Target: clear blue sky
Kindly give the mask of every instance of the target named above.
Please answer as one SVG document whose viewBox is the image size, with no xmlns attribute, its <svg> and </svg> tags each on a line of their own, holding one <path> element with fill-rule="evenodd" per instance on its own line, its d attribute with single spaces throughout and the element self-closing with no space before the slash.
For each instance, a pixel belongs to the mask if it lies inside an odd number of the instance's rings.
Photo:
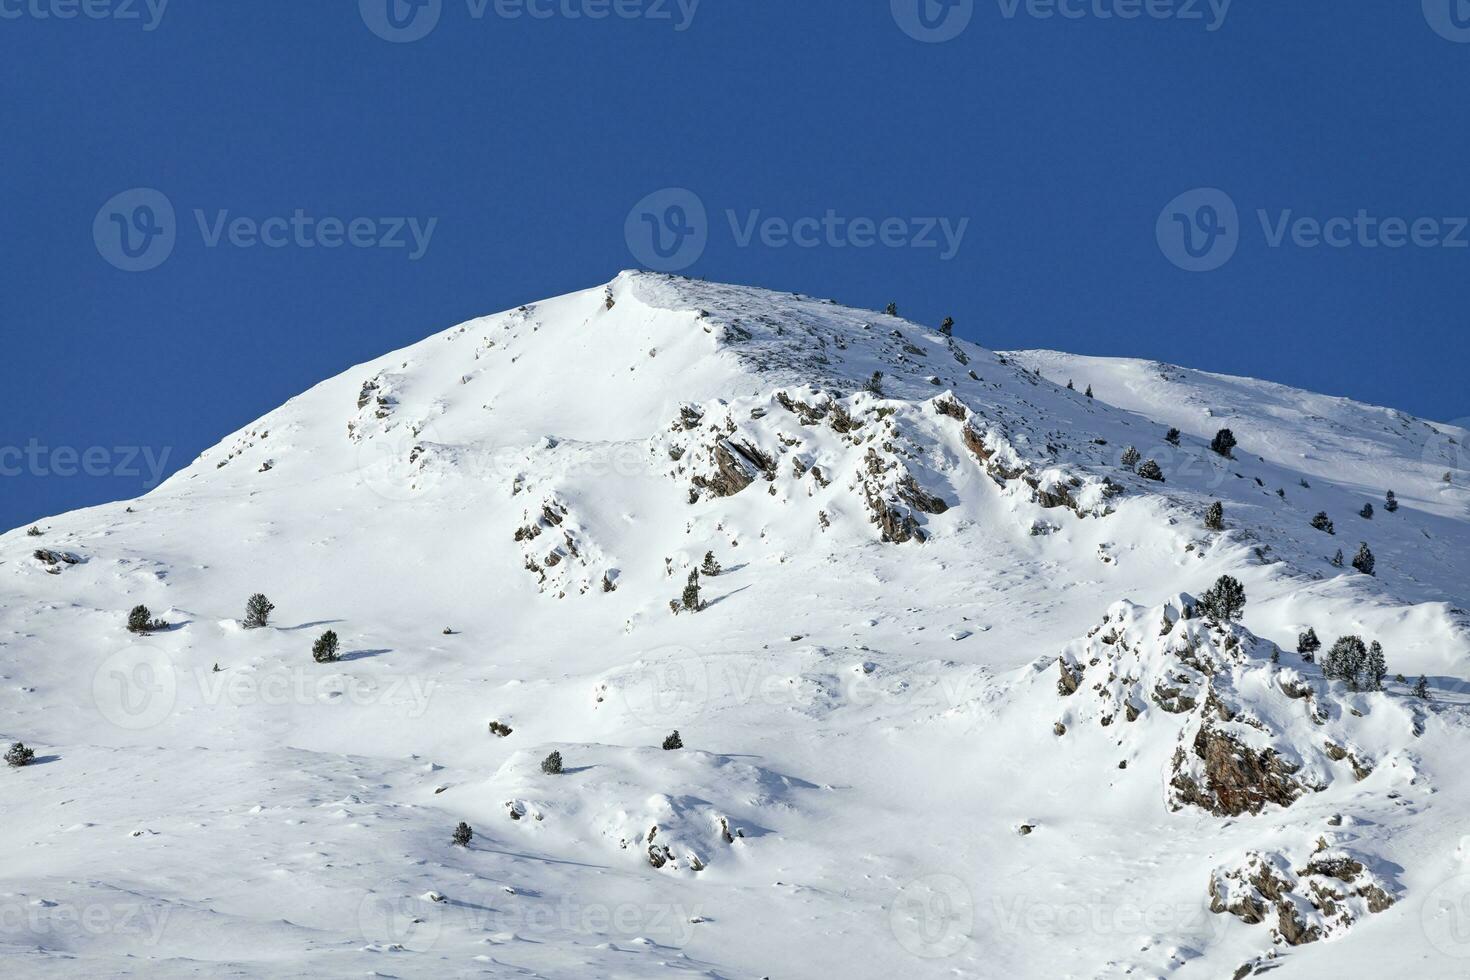
<svg viewBox="0 0 1470 980">
<path fill-rule="evenodd" d="M 683 0 L 431 0 L 426 8 L 385 0 L 208 2 L 144 0 L 0 0 L 3 154 L 0 318 L 6 342 L 0 418 L 0 527 L 145 491 L 149 465 L 111 450 L 140 446 L 172 468 L 322 378 L 472 316 L 598 283 L 639 262 L 624 233 L 635 202 L 667 186 L 691 189 L 708 212 L 707 244 L 688 274 L 829 296 L 934 323 L 953 315 L 961 335 L 993 348 L 1039 347 L 1150 357 L 1342 394 L 1445 420 L 1469 416 L 1470 248 L 1366 246 L 1340 222 L 1332 246 L 1306 247 L 1312 229 L 1287 230 L 1275 249 L 1256 212 L 1314 218 L 1449 219 L 1470 214 L 1470 5 L 1314 1 L 1233 3 L 1220 23 L 1219 0 L 1066 0 L 1068 16 L 1039 17 L 1056 4 L 974 0 L 971 9 L 918 0 L 703 0 L 687 23 Z M 969 219 L 958 249 L 853 245 L 852 231 L 807 249 L 741 230 L 757 210 L 760 218 L 902 219 L 891 237 L 906 242 L 928 218 Z M 121 227 L 140 249 L 167 216 L 114 196 L 138 187 L 158 190 L 175 212 L 171 253 L 151 271 L 122 272 Z M 349 234 L 375 242 L 404 217 L 438 221 L 420 258 L 406 229 L 403 248 L 322 247 Z M 1209 247 L 1219 226 L 1234 253 L 1216 270 L 1193 273 L 1170 229 Z M 1165 208 L 1193 188 L 1220 188 L 1239 212 L 1235 221 L 1197 195 Z M 221 213 L 258 222 L 210 243 Z M 1420 226 L 1420 242 L 1456 238 L 1456 221 Z M 298 210 L 313 221 L 305 249 L 285 223 Z M 654 7 L 669 18 L 566 15 Z M 1204 19 L 1099 14 L 1196 10 Z M 93 475 L 66 475 L 94 446 Z M 244 247 L 253 232 L 285 245 Z M 653 221 L 678 219 L 656 198 Z"/>
</svg>

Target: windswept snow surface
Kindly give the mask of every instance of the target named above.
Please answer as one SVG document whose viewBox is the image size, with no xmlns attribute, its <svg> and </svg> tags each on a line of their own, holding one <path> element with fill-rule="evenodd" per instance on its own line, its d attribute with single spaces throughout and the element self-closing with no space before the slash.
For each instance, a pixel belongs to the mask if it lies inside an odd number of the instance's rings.
<svg viewBox="0 0 1470 980">
<path fill-rule="evenodd" d="M 1270 967 L 1273 977 L 1463 977 L 1470 968 L 1470 750 L 1464 682 L 1470 667 L 1470 432 L 1349 401 L 1157 364 L 986 350 L 897 318 L 801 296 L 626 272 L 607 285 L 469 322 L 329 379 L 224 440 L 147 497 L 59 516 L 0 536 L 0 737 L 35 749 L 32 765 L 0 771 L 7 858 L 0 866 L 0 971 L 13 976 L 305 976 L 1221 978 Z M 1329 645 L 1346 633 L 1383 644 L 1390 672 L 1383 692 L 1351 691 L 1294 652 L 1308 625 Z M 1206 623 L 1195 600 L 1223 573 L 1240 579 L 1249 599 L 1239 626 Z M 723 570 L 700 580 L 703 611 L 670 611 L 708 551 Z M 276 604 L 268 627 L 243 629 L 245 599 L 260 591 Z M 314 663 L 311 643 L 327 628 L 341 636 L 342 660 Z M 143 637 L 124 628 L 139 603 L 170 626 Z M 1376 555 L 1376 576 L 1331 561 L 1363 543 Z M 1119 465 L 1128 446 L 1159 465 L 1162 483 Z M 1208 449 L 1222 426 L 1240 441 L 1231 460 Z M 1224 503 L 1223 532 L 1202 523 L 1213 500 Z M 474 827 L 468 848 L 449 841 L 459 821 Z M 1422 673 L 1433 699 L 1410 696 Z M 1310 527 L 1325 510 L 1336 534 Z"/>
</svg>

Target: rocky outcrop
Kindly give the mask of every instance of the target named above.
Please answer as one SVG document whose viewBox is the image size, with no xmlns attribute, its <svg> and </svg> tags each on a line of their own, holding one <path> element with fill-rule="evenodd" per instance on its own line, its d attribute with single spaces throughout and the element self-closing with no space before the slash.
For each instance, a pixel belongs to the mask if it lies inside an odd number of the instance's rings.
<svg viewBox="0 0 1470 980">
<path fill-rule="evenodd" d="M 728 497 L 733 496 L 750 486 L 759 475 L 773 473 L 774 463 L 770 457 L 748 442 L 736 442 L 729 439 L 720 439 L 711 452 L 715 467 L 715 474 L 708 477 L 696 474 L 692 481 L 696 488 L 708 491 L 717 497 Z"/>
<path fill-rule="evenodd" d="M 1341 694 L 1317 693 L 1305 679 L 1300 658 L 1234 624 L 1216 623 L 1197 614 L 1198 602 L 1184 594 L 1153 610 L 1125 602 L 1116 604 L 1085 639 L 1069 646 L 1057 660 L 1056 688 L 1065 708 L 1056 723 L 1069 731 L 1090 720 L 1101 729 L 1124 724 L 1130 732 L 1122 737 L 1156 745 L 1161 738 L 1174 738 L 1174 747 L 1163 776 L 1171 809 L 1197 808 L 1225 818 L 1256 814 L 1270 807 L 1290 807 L 1304 796 L 1324 790 L 1338 780 L 1359 781 L 1371 774 L 1376 763 L 1371 748 L 1363 744 L 1362 707 L 1336 703 Z M 1401 710 L 1383 701 L 1378 710 Z"/>
<path fill-rule="evenodd" d="M 1325 839 L 1318 841 L 1316 851 L 1303 862 L 1294 862 L 1281 852 L 1250 851 L 1236 865 L 1216 869 L 1209 882 L 1210 910 L 1216 914 L 1230 914 L 1248 924 L 1270 923 L 1272 939 L 1281 945 L 1300 946 L 1339 935 L 1366 916 L 1384 911 L 1395 903 L 1395 885 L 1369 870 L 1367 858 L 1341 849 L 1333 849 Z"/>
</svg>

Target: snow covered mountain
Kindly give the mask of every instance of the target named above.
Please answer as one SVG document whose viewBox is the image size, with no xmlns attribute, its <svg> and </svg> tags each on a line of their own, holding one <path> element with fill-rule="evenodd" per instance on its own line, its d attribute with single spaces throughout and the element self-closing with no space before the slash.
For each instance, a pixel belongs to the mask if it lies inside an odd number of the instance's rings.
<svg viewBox="0 0 1470 980">
<path fill-rule="evenodd" d="M 69 514 L 0 536 L 0 738 L 35 750 L 33 762 L 0 773 L 10 844 L 0 878 L 0 951 L 10 975 L 643 977 L 666 971 L 701 976 L 1213 977 L 1463 976 L 1470 967 L 1470 784 L 1462 764 L 1470 745 L 1470 432 L 1349 401 L 1157 364 L 985 349 L 892 316 L 801 296 L 627 272 L 607 285 L 466 323 L 326 381 L 229 437 L 146 497 Z M 1324 677 L 1325 653 L 1343 635 L 1382 644 L 1385 690 Z M 1224 575 L 1244 585 L 1244 615 L 1218 615 L 1210 588 Z M 275 603 L 266 627 L 245 628 L 245 603 L 256 592 Z M 340 659 L 316 662 L 312 644 L 327 629 L 340 637 Z M 1309 627 L 1324 641 L 1315 659 L 1297 651 Z M 1237 441 L 1229 456 L 1210 448 L 1224 427 Z M 128 631 L 130 609 L 163 623 Z"/>
</svg>

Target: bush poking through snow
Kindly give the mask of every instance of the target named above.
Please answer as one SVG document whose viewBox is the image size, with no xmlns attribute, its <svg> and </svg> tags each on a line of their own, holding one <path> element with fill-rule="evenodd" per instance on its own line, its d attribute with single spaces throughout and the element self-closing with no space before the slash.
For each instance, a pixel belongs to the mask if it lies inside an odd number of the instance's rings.
<svg viewBox="0 0 1470 980">
<path fill-rule="evenodd" d="M 1221 501 L 1214 501 L 1207 510 L 1204 521 L 1204 525 L 1208 530 L 1215 531 L 1224 531 L 1224 526 L 1223 505 Z"/>
<path fill-rule="evenodd" d="M 1231 430 L 1227 428 L 1218 431 L 1211 443 L 1212 450 L 1223 457 L 1232 458 L 1233 450 L 1238 444 Z"/>
<path fill-rule="evenodd" d="M 1148 480 L 1156 482 L 1165 482 L 1165 476 L 1159 464 L 1153 458 L 1145 461 L 1137 468 L 1137 474 L 1141 477 Z"/>
<path fill-rule="evenodd" d="M 667 751 L 681 749 L 684 747 L 681 737 L 677 729 L 664 739 L 662 745 L 663 750 Z"/>
<path fill-rule="evenodd" d="M 34 758 L 35 754 L 34 750 L 27 748 L 22 742 L 16 742 L 11 745 L 5 756 L 5 760 L 10 767 L 19 768 L 28 765 Z"/>
<path fill-rule="evenodd" d="M 1141 459 L 1141 456 L 1136 448 L 1132 446 L 1128 446 L 1122 455 L 1121 460 L 1121 465 L 1125 470 L 1134 471 Z"/>
<path fill-rule="evenodd" d="M 1429 700 L 1430 696 L 1426 677 L 1422 674 L 1414 686 L 1412 694 L 1415 697 L 1422 700 Z"/>
<path fill-rule="evenodd" d="M 145 635 L 152 632 L 168 629 L 169 623 L 160 619 L 153 619 L 148 606 L 139 604 L 131 610 L 127 622 L 127 628 L 130 633 Z"/>
<path fill-rule="evenodd" d="M 1316 653 L 1321 647 L 1321 642 L 1316 633 L 1314 628 L 1309 627 L 1306 631 L 1299 635 L 1297 651 L 1308 662 L 1314 662 Z"/>
<path fill-rule="evenodd" d="M 563 771 L 563 762 L 562 757 L 559 751 L 552 751 L 541 763 L 541 772 L 551 775 L 561 774 Z"/>
<path fill-rule="evenodd" d="M 264 628 L 268 623 L 270 614 L 275 608 L 265 595 L 257 593 L 251 596 L 247 602 L 246 616 L 242 625 L 247 629 Z"/>
<path fill-rule="evenodd" d="M 1344 567 L 1345 562 L 1344 555 L 1341 549 L 1338 549 L 1330 563 L 1339 568 Z"/>
<path fill-rule="evenodd" d="M 896 303 L 889 302 L 885 308 L 885 315 L 892 317 L 896 317 L 899 315 Z"/>
<path fill-rule="evenodd" d="M 1391 490 L 1386 493 L 1384 508 L 1388 513 L 1394 513 L 1400 508 L 1394 491 Z"/>
<path fill-rule="evenodd" d="M 473 830 L 467 823 L 462 821 L 458 825 L 454 831 L 452 837 L 452 842 L 454 846 L 467 847 L 473 838 Z"/>
<path fill-rule="evenodd" d="M 1171 427 L 1166 434 L 1165 441 L 1172 445 L 1176 446 L 1180 446 L 1181 436 L 1180 430 Z"/>
<path fill-rule="evenodd" d="M 312 650 L 313 659 L 318 663 L 329 663 L 339 661 L 339 642 L 337 634 L 331 630 L 327 630 L 314 642 Z"/>
<path fill-rule="evenodd" d="M 1360 512 L 1360 517 L 1369 520 L 1373 519 L 1374 515 L 1374 509 L 1372 503 L 1366 503 Z"/>
<path fill-rule="evenodd" d="M 1240 582 L 1231 576 L 1226 575 L 1220 577 L 1212 587 L 1204 593 L 1200 601 L 1200 610 L 1213 621 L 1217 623 L 1231 623 L 1240 618 L 1247 601 L 1245 591 Z"/>
<path fill-rule="evenodd" d="M 42 536 L 42 532 L 39 526 L 33 526 L 26 532 L 28 536 L 34 537 L 38 537 Z"/>
<path fill-rule="evenodd" d="M 1089 399 L 1094 399 L 1094 394 L 1092 386 L 1089 384 L 1085 391 L 1085 396 Z"/>
<path fill-rule="evenodd" d="M 707 551 L 702 564 L 701 571 L 704 576 L 715 577 L 722 573 L 722 567 L 715 558 L 712 551 Z"/>
<path fill-rule="evenodd" d="M 489 731 L 493 734 L 502 738 L 507 737 L 512 734 L 513 729 L 506 725 L 497 721 L 491 721 L 489 724 Z"/>
<path fill-rule="evenodd" d="M 1311 519 L 1311 526 L 1315 529 L 1331 534 L 1335 534 L 1335 526 L 1325 511 L 1320 511 Z"/>
<path fill-rule="evenodd" d="M 884 393 L 882 387 L 883 371 L 875 371 L 864 385 L 864 390 L 878 397 L 883 397 Z"/>
<path fill-rule="evenodd" d="M 1366 543 L 1360 543 L 1360 548 L 1352 561 L 1352 566 L 1361 573 L 1371 576 L 1375 575 L 1376 559 Z"/>
<path fill-rule="evenodd" d="M 952 337 L 955 323 L 952 317 L 944 317 L 939 329 L 941 334 L 946 337 Z"/>
</svg>

